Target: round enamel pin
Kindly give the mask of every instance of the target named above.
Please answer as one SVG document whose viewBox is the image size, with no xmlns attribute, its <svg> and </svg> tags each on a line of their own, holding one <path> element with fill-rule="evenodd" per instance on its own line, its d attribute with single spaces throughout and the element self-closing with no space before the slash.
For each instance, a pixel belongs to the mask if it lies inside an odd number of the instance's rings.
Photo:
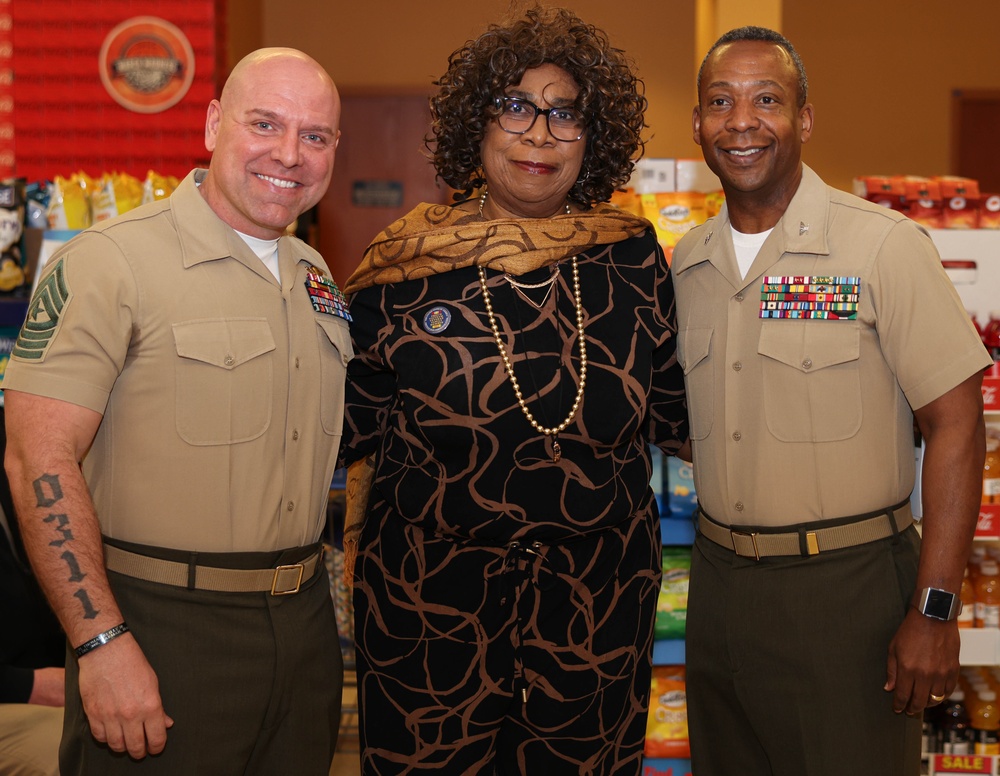
<svg viewBox="0 0 1000 776">
<path fill-rule="evenodd" d="M 452 315 L 446 307 L 440 306 L 435 306 L 426 313 L 423 319 L 423 328 L 429 333 L 435 334 L 444 331 L 450 324 L 452 319 Z"/>
</svg>

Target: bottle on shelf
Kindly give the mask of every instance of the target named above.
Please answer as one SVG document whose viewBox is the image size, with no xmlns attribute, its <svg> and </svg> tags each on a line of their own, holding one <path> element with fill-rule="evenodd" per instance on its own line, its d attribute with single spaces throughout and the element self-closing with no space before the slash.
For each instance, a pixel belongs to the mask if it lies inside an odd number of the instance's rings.
<svg viewBox="0 0 1000 776">
<path fill-rule="evenodd" d="M 995 361 L 1000 360 L 1000 310 L 990 311 L 990 317 L 988 322 L 983 329 L 982 334 L 983 343 L 990 352 Z"/>
<path fill-rule="evenodd" d="M 940 706 L 936 718 L 935 747 L 934 751 L 946 754 L 972 754 L 970 719 L 965 703 L 965 693 L 959 688 L 955 688 L 945 703 Z"/>
<path fill-rule="evenodd" d="M 969 315 L 970 319 L 974 326 L 977 333 L 982 339 L 985 335 L 983 327 L 979 323 L 977 316 L 975 312 L 970 310 L 966 310 L 967 314 Z"/>
<path fill-rule="evenodd" d="M 1000 627 L 1000 566 L 994 559 L 988 558 L 981 562 L 979 576 L 975 588 L 975 615 L 974 623 L 977 628 L 990 627 L 995 628 Z"/>
<path fill-rule="evenodd" d="M 970 568 L 966 567 L 960 590 L 960 599 L 962 604 L 962 608 L 957 618 L 957 623 L 959 628 L 970 628 L 974 627 L 975 613 L 975 594 L 974 585 L 970 576 L 969 569 Z"/>
<path fill-rule="evenodd" d="M 995 504 L 1000 503 L 1000 438 L 989 432 L 986 437 L 986 455 L 984 463 L 983 474 L 982 504 Z"/>
<path fill-rule="evenodd" d="M 973 753 L 979 755 L 1000 755 L 1000 738 L 997 733 L 1000 729 L 1000 708 L 997 704 L 997 694 L 993 689 L 979 691 L 977 703 L 970 718 L 970 726 L 972 730 L 973 746 Z"/>
</svg>

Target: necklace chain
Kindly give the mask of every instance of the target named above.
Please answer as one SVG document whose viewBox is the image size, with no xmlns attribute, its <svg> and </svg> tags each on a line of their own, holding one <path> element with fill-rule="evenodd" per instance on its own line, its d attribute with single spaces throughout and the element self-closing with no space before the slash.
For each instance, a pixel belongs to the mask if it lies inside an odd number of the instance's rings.
<svg viewBox="0 0 1000 776">
<path fill-rule="evenodd" d="M 583 314 L 577 257 L 571 259 L 572 265 L 573 289 L 580 354 L 580 378 L 573 404 L 568 416 L 556 427 L 544 427 L 537 421 L 528 407 L 513 369 L 513 365 L 505 347 L 498 327 L 487 285 L 485 271 L 482 265 L 478 267 L 479 278 L 489 323 L 499 352 L 519 405 L 522 411 L 532 428 L 546 436 L 556 436 L 572 422 L 578 410 L 584 391 L 587 369 L 587 358 Z M 561 454 L 558 442 L 554 440 L 554 461 L 558 461 Z"/>
<path fill-rule="evenodd" d="M 513 276 L 505 272 L 504 275 L 505 280 L 512 286 L 522 289 L 537 289 L 552 285 L 558 277 L 559 272 L 558 265 L 551 265 L 549 278 L 541 282 L 533 284 L 524 283 L 516 280 Z"/>
</svg>

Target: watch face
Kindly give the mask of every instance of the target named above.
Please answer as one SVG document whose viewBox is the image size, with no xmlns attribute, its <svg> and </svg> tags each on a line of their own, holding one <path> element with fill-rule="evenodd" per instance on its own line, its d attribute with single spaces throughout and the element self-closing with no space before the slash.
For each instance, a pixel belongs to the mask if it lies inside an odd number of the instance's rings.
<svg viewBox="0 0 1000 776">
<path fill-rule="evenodd" d="M 925 602 L 922 610 L 925 615 L 943 620 L 947 620 L 951 618 L 955 595 L 946 591 L 933 588 L 929 588 L 925 590 Z"/>
</svg>

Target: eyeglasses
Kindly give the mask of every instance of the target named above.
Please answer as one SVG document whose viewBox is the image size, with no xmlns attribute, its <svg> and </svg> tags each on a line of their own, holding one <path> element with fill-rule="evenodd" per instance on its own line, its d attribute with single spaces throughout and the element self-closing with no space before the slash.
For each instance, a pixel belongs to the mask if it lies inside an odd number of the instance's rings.
<svg viewBox="0 0 1000 776">
<path fill-rule="evenodd" d="M 585 121 L 582 115 L 574 108 L 560 107 L 541 109 L 528 100 L 512 97 L 496 99 L 497 107 L 501 109 L 497 124 L 505 131 L 514 134 L 523 134 L 530 131 L 539 115 L 544 115 L 549 133 L 558 141 L 571 142 L 581 139 L 585 131 Z"/>
</svg>

